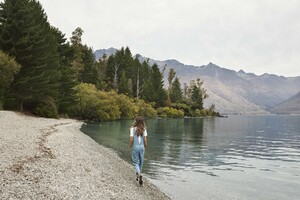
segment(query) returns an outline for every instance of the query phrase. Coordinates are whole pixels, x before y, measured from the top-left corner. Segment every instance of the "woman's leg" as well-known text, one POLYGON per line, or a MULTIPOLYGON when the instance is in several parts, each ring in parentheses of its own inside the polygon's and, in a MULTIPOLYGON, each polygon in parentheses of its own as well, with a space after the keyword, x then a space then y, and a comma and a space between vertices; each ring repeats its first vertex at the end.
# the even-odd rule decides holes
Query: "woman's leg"
POLYGON ((144 160, 144 149, 142 150, 140 150, 139 155, 139 163, 140 173, 142 173, 142 171, 144 160))
POLYGON ((135 170, 137 175, 139 176, 140 174, 140 160, 139 151, 138 151, 134 149, 132 149, 132 159, 135 170))
POLYGON ((144 149, 141 149, 139 152, 139 166, 140 170, 139 183, 141 185, 143 185, 142 174, 141 176, 144 160, 144 149))

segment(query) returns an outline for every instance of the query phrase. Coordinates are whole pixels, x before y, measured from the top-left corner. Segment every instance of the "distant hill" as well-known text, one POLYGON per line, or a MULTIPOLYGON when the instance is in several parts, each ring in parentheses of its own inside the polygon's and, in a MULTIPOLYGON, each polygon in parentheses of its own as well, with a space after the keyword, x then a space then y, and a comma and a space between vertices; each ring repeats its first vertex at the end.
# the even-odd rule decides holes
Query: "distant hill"
POLYGON ((216 109, 223 113, 234 114, 259 114, 268 113, 270 109, 289 98, 300 90, 300 77, 287 77, 268 74, 264 74, 259 76, 252 73, 246 73, 241 70, 237 72, 235 71, 220 67, 212 63, 200 66, 186 65, 175 60, 171 60, 159 61, 143 57, 139 57, 141 61, 149 59, 150 64, 157 63, 162 69, 165 68, 165 81, 166 79, 170 68, 173 68, 180 79, 181 83, 189 83, 190 80, 198 78, 202 79, 204 82, 204 86, 210 96, 203 104, 207 107, 213 103, 216 104, 216 109))
POLYGON ((112 55, 113 54, 118 50, 112 47, 108 49, 100 49, 95 51, 94 56, 95 54, 95 58, 98 62, 99 59, 103 57, 104 54, 108 56, 112 55))
MULTIPOLYGON (((156 63, 161 69, 165 69, 164 80, 165 78, 165 85, 167 88, 167 78, 170 68, 172 68, 176 71, 176 75, 180 78, 180 82, 189 84, 190 80, 199 78, 204 81, 204 85, 210 97, 204 101, 204 106, 209 107, 213 102, 216 106, 216 110, 224 114, 262 114, 269 113, 274 107, 288 99, 299 91, 300 81, 300 76, 294 77, 287 77, 268 74, 258 75, 251 73, 247 73, 242 70, 238 71, 238 72, 224 68, 212 63, 200 66, 186 65, 174 59, 162 61, 156 60, 139 55, 140 62, 148 61, 150 65, 156 63)), ((101 52, 105 52, 102 49, 101 52)))
POLYGON ((272 109, 271 111, 274 113, 279 114, 300 114, 300 92, 297 93, 297 94, 286 100, 272 109))

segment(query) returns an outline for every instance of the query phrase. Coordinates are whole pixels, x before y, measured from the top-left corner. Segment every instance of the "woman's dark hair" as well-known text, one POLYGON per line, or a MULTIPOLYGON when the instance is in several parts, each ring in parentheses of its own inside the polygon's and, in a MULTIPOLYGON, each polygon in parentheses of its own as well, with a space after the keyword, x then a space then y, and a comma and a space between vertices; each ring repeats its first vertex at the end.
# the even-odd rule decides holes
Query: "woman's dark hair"
POLYGON ((143 118, 144 117, 138 116, 135 118, 135 120, 132 125, 132 126, 137 128, 136 129, 137 136, 142 136, 144 131, 146 127, 145 122, 143 118))

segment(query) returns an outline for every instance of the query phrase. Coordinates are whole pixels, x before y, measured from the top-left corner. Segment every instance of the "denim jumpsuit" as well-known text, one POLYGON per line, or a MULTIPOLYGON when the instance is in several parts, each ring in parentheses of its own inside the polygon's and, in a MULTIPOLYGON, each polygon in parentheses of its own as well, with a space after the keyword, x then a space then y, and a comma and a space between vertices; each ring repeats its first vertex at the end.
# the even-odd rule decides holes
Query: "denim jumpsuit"
POLYGON ((144 160, 144 154, 145 150, 144 143, 144 138, 145 130, 143 136, 140 136, 140 142, 138 141, 138 137, 135 131, 136 130, 134 127, 133 132, 134 132, 132 150, 132 159, 134 167, 137 175, 139 172, 140 174, 142 173, 142 169, 144 160))

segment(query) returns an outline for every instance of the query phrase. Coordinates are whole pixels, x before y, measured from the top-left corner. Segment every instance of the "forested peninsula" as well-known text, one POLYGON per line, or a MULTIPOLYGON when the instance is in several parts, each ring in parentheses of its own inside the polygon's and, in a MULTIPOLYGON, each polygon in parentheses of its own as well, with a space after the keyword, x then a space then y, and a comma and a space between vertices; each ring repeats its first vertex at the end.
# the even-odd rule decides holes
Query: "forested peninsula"
POLYGON ((114 54, 95 60, 94 52, 92 48, 82 42, 83 30, 79 27, 74 30, 69 41, 62 32, 48 22, 47 15, 38 1, 32 0, 19 0, 15 1, 4 1, 0 5, 0 109, 11 110, 31 113, 39 116, 53 118, 68 117, 86 120, 104 121, 122 119, 130 119, 138 115, 150 118, 159 117, 183 117, 220 116, 212 104, 208 109, 203 108, 203 102, 208 96, 200 78, 187 84, 181 85, 180 79, 172 68, 168 73, 168 87, 164 87, 163 73, 156 64, 151 65, 146 61, 140 62, 138 55, 133 55, 128 47, 122 47, 114 54))

